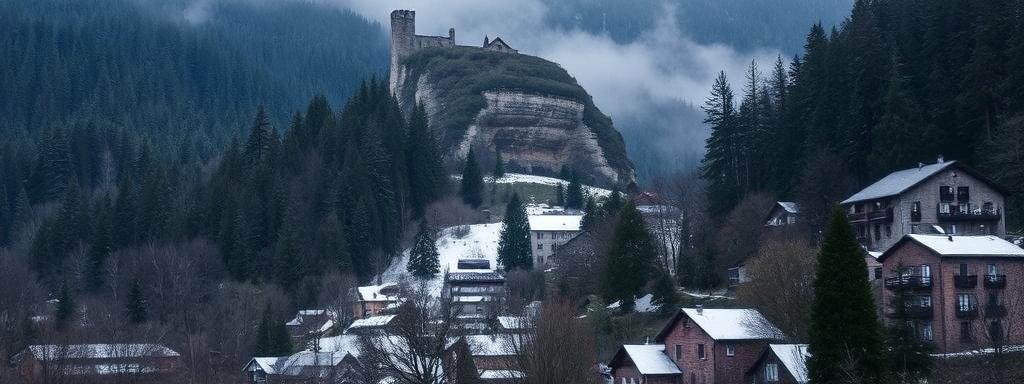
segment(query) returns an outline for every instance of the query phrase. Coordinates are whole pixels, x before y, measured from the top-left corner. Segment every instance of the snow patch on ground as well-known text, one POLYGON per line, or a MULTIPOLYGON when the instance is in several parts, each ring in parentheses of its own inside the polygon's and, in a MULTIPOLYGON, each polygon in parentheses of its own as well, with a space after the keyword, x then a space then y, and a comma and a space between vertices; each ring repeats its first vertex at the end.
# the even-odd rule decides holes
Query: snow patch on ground
MULTIPOLYGON (((461 226, 445 228, 438 233, 436 244, 439 254, 440 272, 433 278, 425 281, 428 292, 435 296, 440 296, 445 272, 485 272, 481 270, 462 270, 458 268, 458 259, 484 259, 490 262, 490 271, 498 271, 497 258, 498 241, 503 223, 495 223, 468 225, 468 233, 459 239, 456 234, 461 226)), ((407 271, 410 250, 406 249, 400 258, 396 259, 380 277, 382 284, 398 283, 405 279, 411 282, 415 282, 414 278, 410 277, 407 271)))
MULTIPOLYGON (((553 186, 559 184, 564 186, 568 186, 568 181, 557 178, 524 174, 506 173, 506 175, 496 180, 498 184, 525 183, 533 183, 553 186)), ((584 193, 597 197, 608 197, 612 192, 606 189, 583 185, 584 193)), ((483 178, 486 183, 490 183, 493 179, 490 175, 483 178)))
MULTIPOLYGON (((648 313, 657 312, 661 307, 661 305, 653 303, 653 294, 648 294, 641 297, 635 298, 635 303, 634 312, 639 313, 648 313)), ((608 305, 607 308, 613 310, 618 310, 621 306, 621 301, 617 301, 608 305)))

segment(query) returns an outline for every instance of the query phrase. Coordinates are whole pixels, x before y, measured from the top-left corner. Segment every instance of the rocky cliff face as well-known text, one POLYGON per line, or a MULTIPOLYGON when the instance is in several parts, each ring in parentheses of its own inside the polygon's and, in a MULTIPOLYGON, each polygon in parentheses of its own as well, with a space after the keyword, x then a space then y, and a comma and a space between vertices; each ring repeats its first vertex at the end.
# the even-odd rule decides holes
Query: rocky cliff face
MULTIPOLYGON (((453 80, 443 75, 436 75, 434 68, 413 68, 403 67, 398 72, 400 76, 393 90, 404 110, 410 111, 415 103, 422 102, 429 116, 431 126, 439 136, 445 157, 456 163, 461 162, 470 148, 475 150, 484 167, 493 163, 494 153, 499 150, 508 170, 543 175, 556 175, 563 166, 569 166, 580 172, 584 180, 604 186, 624 185, 636 179, 632 166, 626 157, 621 137, 610 125, 610 121, 593 106, 588 97, 582 101, 578 97, 556 96, 527 89, 501 86, 501 82, 490 81, 487 88, 472 91, 472 101, 453 98, 453 80), (604 119, 604 126, 596 129, 587 123, 587 113, 604 119), (466 118, 460 118, 458 114, 467 114, 466 118)), ((585 94, 573 80, 572 86, 578 88, 580 93, 585 94)))

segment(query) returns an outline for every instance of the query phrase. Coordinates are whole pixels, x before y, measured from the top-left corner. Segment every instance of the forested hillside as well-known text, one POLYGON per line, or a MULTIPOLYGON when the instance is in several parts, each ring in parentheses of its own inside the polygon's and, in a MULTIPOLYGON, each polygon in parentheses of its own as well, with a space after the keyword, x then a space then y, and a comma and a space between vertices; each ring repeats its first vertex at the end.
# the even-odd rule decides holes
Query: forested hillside
POLYGON ((839 202, 856 187, 865 185, 890 172, 915 166, 919 162, 933 163, 938 155, 974 166, 1012 193, 1007 207, 1008 229, 1019 228, 1024 177, 1020 148, 1024 143, 1024 74, 1019 70, 1024 64, 1024 3, 1018 0, 974 1, 878 1, 857 1, 849 18, 837 29, 827 30, 816 24, 807 35, 804 52, 789 64, 753 63, 748 72, 735 96, 729 80, 720 75, 704 107, 713 130, 702 166, 712 214, 724 215, 749 193, 762 190, 781 199, 811 200, 815 195, 839 202))

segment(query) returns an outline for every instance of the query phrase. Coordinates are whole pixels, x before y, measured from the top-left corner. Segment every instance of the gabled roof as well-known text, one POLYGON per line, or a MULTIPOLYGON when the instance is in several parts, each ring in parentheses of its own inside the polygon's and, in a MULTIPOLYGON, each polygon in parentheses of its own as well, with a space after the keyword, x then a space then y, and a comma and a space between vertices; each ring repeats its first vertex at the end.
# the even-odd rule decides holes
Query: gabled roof
POLYGON ((397 288, 396 284, 384 284, 382 285, 361 286, 357 288, 357 292, 361 301, 380 301, 385 302, 392 301, 396 301, 397 297, 392 295, 397 288))
POLYGON ((531 231, 580 231, 583 215, 529 215, 528 219, 531 231))
POLYGON ((944 170, 952 166, 959 164, 957 161, 948 161, 946 162, 929 164, 914 168, 893 172, 844 200, 841 204, 845 204, 897 195, 911 188, 944 170))
POLYGON ((808 383, 809 379, 807 370, 806 361, 810 356, 807 344, 770 344, 769 348, 777 357, 798 383, 808 383))
POLYGON ((488 43, 485 47, 491 47, 499 44, 504 46, 508 48, 511 48, 508 44, 503 41, 500 37, 496 37, 488 43))
POLYGON ((69 344, 65 345, 51 344, 44 345, 31 345, 23 353, 27 352, 39 361, 52 361, 70 359, 100 359, 123 358, 164 357, 179 357, 178 353, 165 346, 157 344, 69 344))
POLYGON ((940 235, 907 234, 877 258, 881 262, 892 254, 905 243, 910 242, 917 243, 940 257, 974 257, 1019 258, 1024 259, 1024 249, 1010 242, 993 235, 975 236, 940 235))
POLYGON ((665 326, 655 339, 662 343, 679 321, 686 317, 690 319, 714 340, 779 340, 784 339, 785 335, 754 309, 712 309, 682 308, 665 326))
POLYGON ((354 320, 345 331, 345 333, 355 330, 373 328, 381 328, 387 326, 397 315, 383 315, 381 316, 375 316, 354 320))
POLYGON ((776 203, 776 204, 781 207, 787 212, 793 214, 797 214, 801 211, 800 210, 798 206, 797 203, 793 202, 780 201, 776 203))
POLYGON ((647 375, 677 375, 682 373, 678 367, 664 352, 665 344, 651 344, 649 345, 623 345, 610 362, 608 366, 615 367, 622 366, 628 358, 638 370, 640 374, 647 375))

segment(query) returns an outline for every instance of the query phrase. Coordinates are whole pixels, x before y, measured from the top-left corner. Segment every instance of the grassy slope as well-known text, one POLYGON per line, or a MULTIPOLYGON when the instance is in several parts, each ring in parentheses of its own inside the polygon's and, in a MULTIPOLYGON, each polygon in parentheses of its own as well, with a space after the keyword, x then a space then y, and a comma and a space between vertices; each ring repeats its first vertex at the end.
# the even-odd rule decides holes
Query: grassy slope
MULTIPOLYGON (((429 72, 441 99, 448 109, 447 121, 443 123, 443 148, 449 148, 456 145, 478 112, 487 106, 482 91, 496 89, 519 90, 530 93, 555 96, 576 100, 585 104, 583 122, 592 129, 610 165, 617 170, 631 169, 622 137, 614 128, 611 119, 602 113, 594 104, 589 94, 558 64, 533 56, 507 54, 466 47, 423 49, 409 56, 404 62, 409 71, 406 81, 406 89, 414 89, 416 80, 425 72, 429 72)), ((408 104, 412 100, 403 100, 408 104)))

